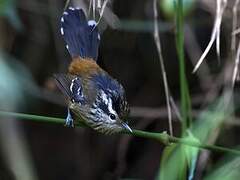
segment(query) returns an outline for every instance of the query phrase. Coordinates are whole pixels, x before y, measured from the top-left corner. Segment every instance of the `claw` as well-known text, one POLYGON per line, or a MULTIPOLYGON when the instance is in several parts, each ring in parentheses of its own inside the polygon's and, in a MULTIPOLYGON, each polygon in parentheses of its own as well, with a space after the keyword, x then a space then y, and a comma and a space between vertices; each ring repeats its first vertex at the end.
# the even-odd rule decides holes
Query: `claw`
POLYGON ((70 127, 72 127, 73 129, 74 125, 74 122, 70 111, 68 107, 68 112, 67 116, 65 120, 65 126, 70 127))

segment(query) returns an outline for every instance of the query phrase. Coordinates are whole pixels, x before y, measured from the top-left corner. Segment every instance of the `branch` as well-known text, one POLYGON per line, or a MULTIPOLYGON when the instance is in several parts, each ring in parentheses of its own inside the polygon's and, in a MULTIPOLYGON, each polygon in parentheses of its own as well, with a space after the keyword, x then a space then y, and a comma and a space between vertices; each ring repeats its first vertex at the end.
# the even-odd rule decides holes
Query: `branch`
POLYGON ((161 68, 162 75, 163 79, 164 87, 166 102, 167 106, 168 118, 169 129, 170 135, 173 135, 172 119, 172 115, 170 101, 169 89, 168 84, 166 72, 163 58, 161 45, 159 33, 158 24, 158 19, 157 4, 157 0, 154 0, 153 2, 154 20, 154 29, 153 34, 155 42, 156 45, 159 58, 159 60, 161 68))
MULTIPOLYGON (((149 132, 138 130, 133 130, 133 132, 132 133, 128 132, 123 132, 123 134, 126 134, 131 135, 137 137, 145 138, 155 140, 166 145, 168 145, 171 143, 178 143, 184 145, 196 147, 202 149, 218 152, 235 154, 236 155, 240 156, 240 151, 235 149, 233 149, 217 146, 199 143, 194 141, 187 140, 182 138, 171 136, 164 132, 162 133, 149 132)), ((14 112, 0 111, 0 117, 9 117, 13 118, 22 119, 39 122, 46 122, 51 123, 64 124, 65 119, 61 118, 51 117, 35 115, 31 114, 17 113, 14 112)), ((82 123, 80 123, 75 126, 80 126, 84 127, 85 125, 82 123)))

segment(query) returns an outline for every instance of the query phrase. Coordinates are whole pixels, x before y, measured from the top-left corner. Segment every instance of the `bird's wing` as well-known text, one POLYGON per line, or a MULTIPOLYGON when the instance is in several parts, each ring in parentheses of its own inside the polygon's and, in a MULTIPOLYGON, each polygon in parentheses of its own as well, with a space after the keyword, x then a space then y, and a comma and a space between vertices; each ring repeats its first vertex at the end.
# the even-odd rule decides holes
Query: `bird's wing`
POLYGON ((83 104, 85 100, 83 93, 83 91, 81 79, 79 76, 77 76, 66 74, 55 74, 54 76, 55 80, 56 78, 57 84, 59 88, 66 96, 70 98, 72 102, 77 103, 83 104))

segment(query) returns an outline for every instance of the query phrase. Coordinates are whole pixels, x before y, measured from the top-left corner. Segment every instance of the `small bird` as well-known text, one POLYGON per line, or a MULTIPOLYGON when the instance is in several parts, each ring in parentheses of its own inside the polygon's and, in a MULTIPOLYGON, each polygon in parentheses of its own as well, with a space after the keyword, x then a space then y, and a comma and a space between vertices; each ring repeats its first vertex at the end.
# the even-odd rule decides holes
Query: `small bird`
POLYGON ((57 84, 60 89, 66 96, 68 100, 68 114, 65 122, 66 126, 74 127, 74 121, 78 121, 83 123, 97 131, 106 134, 114 134, 123 131, 132 132, 131 128, 128 125, 126 120, 129 114, 129 106, 126 100, 125 92, 123 86, 118 81, 113 78, 97 64, 98 50, 100 39, 100 35, 97 28, 96 22, 93 19, 88 21, 82 9, 69 7, 63 14, 61 18, 61 34, 65 41, 67 50, 68 50, 72 58, 72 60, 69 66, 67 74, 54 74, 57 84))

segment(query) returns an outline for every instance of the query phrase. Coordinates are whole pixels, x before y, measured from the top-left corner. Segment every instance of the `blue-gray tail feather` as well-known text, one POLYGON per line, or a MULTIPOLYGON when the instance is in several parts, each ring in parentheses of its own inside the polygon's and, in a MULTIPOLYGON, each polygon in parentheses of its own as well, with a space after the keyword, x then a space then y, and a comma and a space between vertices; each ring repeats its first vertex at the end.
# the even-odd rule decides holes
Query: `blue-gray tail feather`
POLYGON ((63 14, 61 18, 61 33, 66 43, 66 46, 68 50, 72 57, 77 57, 79 56, 83 58, 91 58, 97 61, 99 42, 100 44, 100 37, 95 21, 87 21, 86 17, 82 9, 80 9, 68 8, 63 14))

